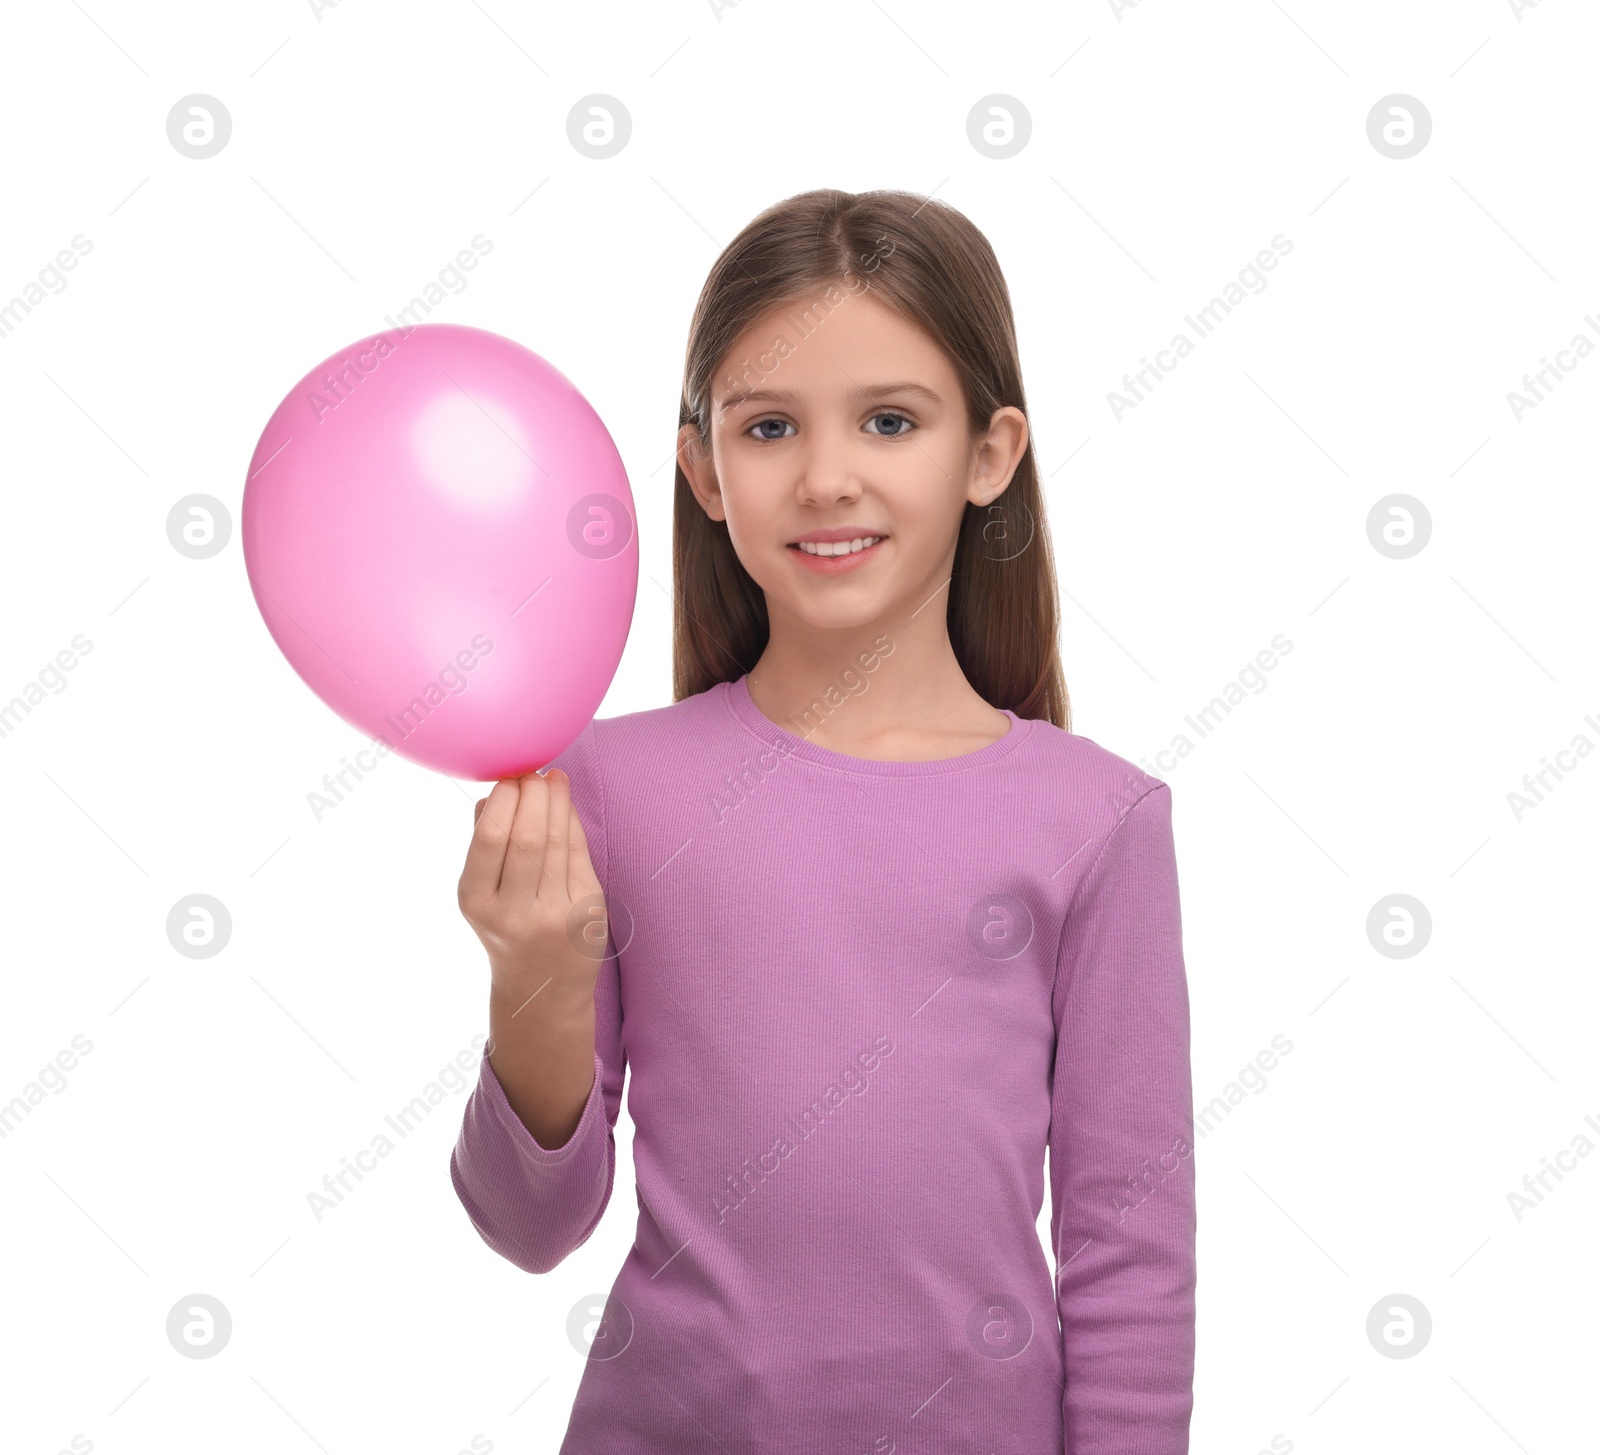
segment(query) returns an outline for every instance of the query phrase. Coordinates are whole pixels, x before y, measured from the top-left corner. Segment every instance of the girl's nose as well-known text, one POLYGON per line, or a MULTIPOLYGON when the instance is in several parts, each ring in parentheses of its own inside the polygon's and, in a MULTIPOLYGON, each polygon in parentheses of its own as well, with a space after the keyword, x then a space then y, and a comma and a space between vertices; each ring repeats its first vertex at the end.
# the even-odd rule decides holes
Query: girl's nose
POLYGON ((849 439, 825 431, 812 433, 798 460, 797 498, 803 503, 825 507, 834 503, 859 498, 862 487, 860 464, 849 439))

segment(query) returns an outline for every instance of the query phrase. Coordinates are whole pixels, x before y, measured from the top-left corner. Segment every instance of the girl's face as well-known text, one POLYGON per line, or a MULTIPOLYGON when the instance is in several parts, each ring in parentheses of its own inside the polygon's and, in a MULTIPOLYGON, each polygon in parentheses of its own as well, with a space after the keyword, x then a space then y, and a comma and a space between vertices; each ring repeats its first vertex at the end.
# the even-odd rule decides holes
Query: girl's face
POLYGON ((985 435, 975 441, 969 432, 963 390, 953 366, 933 339, 871 294, 838 288, 838 307, 822 307, 821 296, 770 311, 736 341, 713 379, 709 457, 691 424, 679 434, 679 461, 699 501, 713 519, 725 520, 738 558, 765 593, 771 622, 796 620, 816 629, 851 629, 900 616, 923 605, 950 577, 960 521, 967 502, 985 506, 1006 488, 1028 442, 1027 418, 1014 406, 996 410, 985 435), (795 324, 808 306, 812 332, 801 335, 795 324))

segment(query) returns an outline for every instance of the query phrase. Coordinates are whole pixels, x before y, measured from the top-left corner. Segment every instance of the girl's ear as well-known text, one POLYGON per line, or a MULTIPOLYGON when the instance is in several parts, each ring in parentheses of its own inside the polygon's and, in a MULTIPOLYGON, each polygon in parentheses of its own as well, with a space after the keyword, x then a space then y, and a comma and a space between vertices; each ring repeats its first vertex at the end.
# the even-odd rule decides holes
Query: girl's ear
POLYGON ((678 462, 696 498, 711 519, 721 521, 725 515, 710 449, 701 439, 697 428, 692 422, 680 427, 677 443, 678 462))
POLYGON ((976 505, 988 505, 1008 487, 1026 451, 1029 438, 1029 426, 1025 415, 1014 406, 1004 406, 994 412, 987 433, 976 443, 972 473, 966 498, 976 505))

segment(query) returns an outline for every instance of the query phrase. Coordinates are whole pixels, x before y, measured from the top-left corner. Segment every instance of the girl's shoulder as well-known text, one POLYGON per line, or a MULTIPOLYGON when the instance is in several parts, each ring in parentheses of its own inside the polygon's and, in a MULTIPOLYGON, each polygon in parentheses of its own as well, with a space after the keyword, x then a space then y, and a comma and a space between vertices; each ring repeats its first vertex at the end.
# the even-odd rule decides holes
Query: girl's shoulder
POLYGON ((703 741, 710 728, 727 726, 727 714, 721 699, 727 694, 729 683, 718 683, 705 691, 663 706, 597 718, 585 729, 606 751, 633 752, 669 749, 678 744, 703 741))
POLYGON ((551 763, 572 775, 599 778, 618 772, 631 779, 641 772, 670 769, 702 755, 716 742, 728 739, 731 721, 721 700, 728 686, 722 682, 704 692, 664 706, 591 719, 563 753, 551 763))
MULTIPOLYGON (((593 719, 567 754, 592 771, 634 780, 642 773, 659 780, 686 775, 699 779, 748 769, 739 758, 762 749, 763 743, 743 723, 733 701, 734 685, 723 681, 702 692, 663 706, 593 719)), ((1110 811, 1112 823, 1146 794, 1169 787, 1165 781, 1091 737, 1061 729, 1045 719, 1018 718, 1012 730, 1024 734, 1016 749, 973 771, 1011 778, 1029 802, 1047 814, 1098 805, 1110 811)), ((909 792, 912 780, 902 785, 909 792)))
POLYGON ((1024 759, 1035 768, 1062 799, 1107 802, 1124 810, 1152 791, 1169 788, 1167 782, 1084 734, 1063 730, 1047 720, 1033 719, 1024 759))

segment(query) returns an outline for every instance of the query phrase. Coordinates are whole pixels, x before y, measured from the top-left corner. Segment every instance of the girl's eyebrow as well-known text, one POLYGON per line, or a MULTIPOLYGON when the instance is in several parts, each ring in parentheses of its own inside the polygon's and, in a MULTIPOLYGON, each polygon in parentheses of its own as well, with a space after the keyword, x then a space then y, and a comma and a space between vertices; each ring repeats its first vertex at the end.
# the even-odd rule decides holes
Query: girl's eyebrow
MULTIPOLYGON (((908 394, 919 397, 936 406, 944 404, 943 399, 934 391, 921 384, 909 381, 852 387, 848 392, 849 398, 874 399, 891 395, 908 394)), ((732 394, 719 404, 720 413, 725 414, 746 403, 758 401, 786 404, 795 403, 799 397, 794 391, 780 390, 757 390, 732 394)))

